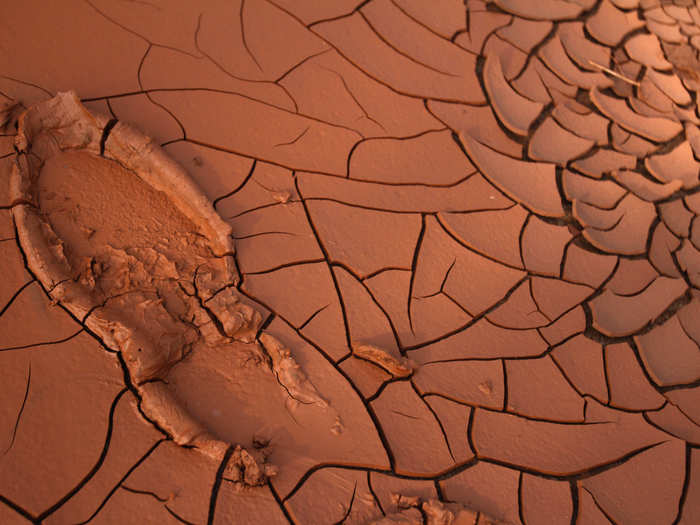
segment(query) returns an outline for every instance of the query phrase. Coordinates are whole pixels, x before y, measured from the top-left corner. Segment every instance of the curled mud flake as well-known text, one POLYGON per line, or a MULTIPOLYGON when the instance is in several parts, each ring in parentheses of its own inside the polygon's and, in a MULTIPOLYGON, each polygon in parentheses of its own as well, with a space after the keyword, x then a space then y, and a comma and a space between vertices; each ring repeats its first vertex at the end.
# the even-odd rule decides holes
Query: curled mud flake
POLYGON ((644 200, 652 202, 668 198, 683 187, 683 181, 676 179, 669 181, 664 184, 660 184, 650 181, 641 174, 631 170, 615 170, 611 172, 611 176, 621 184, 644 200))
POLYGON ((617 123, 623 128, 631 132, 654 141, 665 141, 669 140, 682 131, 683 127, 677 122, 664 118, 643 116, 635 112, 627 106, 624 100, 609 96, 596 89, 592 89, 590 93, 591 100, 600 111, 604 115, 617 123))
POLYGON ((485 87, 491 99, 495 110, 503 124, 515 133, 526 135, 529 127, 545 105, 530 100, 516 92, 510 85, 504 76, 500 59, 497 55, 490 55, 485 59, 484 70, 484 79, 485 87))
POLYGON ((577 65, 581 69, 593 71, 597 69, 601 69, 600 64, 609 64, 610 60, 610 51, 607 47, 596 44, 593 39, 588 39, 585 35, 582 22, 568 22, 558 25, 558 34, 566 51, 577 65))
POLYGON ((529 18, 539 20, 557 20, 575 18, 582 12, 584 8, 576 3, 559 0, 546 0, 541 2, 533 3, 526 0, 493 0, 496 5, 506 11, 525 18, 529 18))
POLYGON ((637 34, 629 39, 625 45, 625 49, 632 60, 634 60, 649 67, 657 69, 661 71, 670 70, 673 66, 665 57, 658 38, 654 35, 650 34, 637 34))
POLYGON ((611 86, 613 82, 601 72, 596 69, 595 72, 584 72, 574 63, 565 49, 559 37, 555 35, 552 39, 547 41, 542 47, 540 55, 544 63, 556 74, 563 80, 572 85, 580 86, 585 89, 590 89, 597 86, 598 88, 603 89, 611 86))
POLYGON ((572 102, 567 103, 557 104, 552 111, 552 116, 557 123, 576 135, 585 139, 591 139, 595 141, 597 145, 602 146, 608 143, 607 129, 610 121, 594 112, 583 112, 572 102))
POLYGON ((681 181, 682 185, 685 189, 690 189, 695 187, 699 184, 698 175, 700 168, 700 164, 695 159, 690 141, 684 141, 674 149, 667 153, 652 155, 645 160, 645 165, 651 175, 662 183, 677 181, 681 181))
POLYGON ((633 334, 660 316, 671 306, 673 302, 682 298, 686 292, 687 284, 682 279, 673 279, 661 276, 657 278, 647 287, 640 292, 629 296, 615 294, 608 288, 604 289, 602 293, 590 301, 594 329, 612 337, 621 337, 633 334))
POLYGON ((535 160, 548 161, 564 166, 572 159, 579 157, 591 149, 594 144, 593 140, 586 139, 582 138, 558 125, 556 121, 551 117, 547 117, 541 125, 535 131, 530 141, 528 150, 529 156, 535 160))
POLYGON ((378 366, 396 378, 402 378, 409 377, 413 372, 412 368, 403 363, 395 357, 388 354, 385 350, 369 344, 353 343, 352 348, 353 354, 359 358, 370 362, 378 366))
POLYGON ((611 210, 603 210, 579 201, 574 202, 574 215, 584 226, 583 234, 586 239, 599 249, 612 253, 631 255, 641 254, 645 253, 649 229, 656 217, 656 210, 652 203, 642 200, 630 192, 611 210))
POLYGON ((312 404, 322 408, 328 407, 328 403, 319 394, 314 386, 308 379, 301 368, 292 356, 290 350, 284 347, 277 339, 267 334, 260 335, 260 341, 270 357, 272 365, 272 369, 276 376, 280 384, 286 391, 291 399, 300 403, 307 404, 312 404))

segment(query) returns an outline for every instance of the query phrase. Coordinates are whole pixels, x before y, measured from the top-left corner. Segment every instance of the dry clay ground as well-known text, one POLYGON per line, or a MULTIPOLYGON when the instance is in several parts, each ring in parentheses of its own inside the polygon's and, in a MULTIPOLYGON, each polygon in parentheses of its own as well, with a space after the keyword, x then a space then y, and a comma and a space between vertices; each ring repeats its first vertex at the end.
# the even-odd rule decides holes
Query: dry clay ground
MULTIPOLYGON (((700 12, 692 1, 596 0, 438 0, 260 0, 189 2, 78 0, 69 2, 5 2, 0 19, 0 92, 10 104, 2 144, 0 199, 0 523, 367 523, 404 510, 405 524, 430 518, 414 506, 429 500, 458 503, 507 522, 529 524, 700 523, 700 192, 700 119, 696 108, 700 45, 700 12), (244 489, 224 476, 226 464, 179 445, 145 418, 121 359, 49 297, 28 268, 13 223, 7 184, 18 110, 73 88, 90 110, 138 126, 187 169, 234 231, 241 292, 264 315, 263 331, 284 342, 323 397, 339 407, 346 433, 360 427, 351 447, 317 457, 311 435, 305 456, 290 458, 272 442, 247 441, 241 445, 269 447, 280 471, 265 487, 244 489), (351 352, 358 340, 405 359, 413 374, 400 378, 351 352)), ((221 401, 214 387, 207 398, 213 411, 221 401)), ((259 414, 261 429, 275 425, 259 414)), ((250 417, 255 403, 240 406, 250 417)))

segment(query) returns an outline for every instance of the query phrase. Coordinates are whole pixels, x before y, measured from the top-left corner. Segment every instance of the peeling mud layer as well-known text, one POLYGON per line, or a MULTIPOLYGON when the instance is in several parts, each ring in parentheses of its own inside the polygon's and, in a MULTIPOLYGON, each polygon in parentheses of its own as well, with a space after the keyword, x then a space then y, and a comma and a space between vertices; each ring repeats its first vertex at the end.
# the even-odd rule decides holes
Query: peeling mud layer
POLYGON ((700 520, 700 7, 695 0, 263 0, 201 1, 24 0, 2 6, 0 42, 0 524, 264 524, 569 525, 642 523, 696 525, 700 520))

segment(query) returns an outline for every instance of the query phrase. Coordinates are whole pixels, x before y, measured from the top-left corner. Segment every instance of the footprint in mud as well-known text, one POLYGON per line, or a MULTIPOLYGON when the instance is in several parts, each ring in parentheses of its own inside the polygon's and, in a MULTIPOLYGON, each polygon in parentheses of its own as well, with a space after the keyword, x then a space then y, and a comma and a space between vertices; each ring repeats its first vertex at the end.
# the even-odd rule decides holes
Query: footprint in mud
POLYGON ((251 485, 263 484, 275 469, 270 464, 297 462, 303 469, 319 461, 359 461, 357 440, 372 442, 374 466, 383 466, 385 458, 378 439, 367 438, 370 425, 362 425, 355 431, 344 431, 338 411, 321 396, 283 345, 271 336, 260 334, 261 314, 240 299, 235 288, 238 280, 230 229, 183 170, 141 133, 121 123, 88 113, 73 93, 65 93, 30 109, 20 119, 17 145, 19 152, 12 182, 15 221, 28 264, 54 301, 66 308, 111 350, 119 352, 131 384, 140 396, 142 412, 181 445, 192 446, 215 458, 231 456, 224 477, 251 485))

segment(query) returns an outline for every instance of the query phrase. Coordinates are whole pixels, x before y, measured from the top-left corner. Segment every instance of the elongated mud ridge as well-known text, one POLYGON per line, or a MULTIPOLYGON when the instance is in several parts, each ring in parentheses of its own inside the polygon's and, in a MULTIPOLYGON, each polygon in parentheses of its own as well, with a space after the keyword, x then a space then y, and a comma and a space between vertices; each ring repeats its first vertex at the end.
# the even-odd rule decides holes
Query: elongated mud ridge
MULTIPOLYGON (((263 335, 264 347, 256 340, 261 321, 260 313, 240 300, 234 288, 238 281, 229 229, 185 172, 146 137, 129 126, 89 114, 71 91, 27 110, 20 118, 17 139, 19 159, 12 176, 12 198, 19 204, 13 209, 19 236, 30 267, 54 301, 61 304, 98 337, 107 348, 120 353, 145 415, 170 435, 177 444, 195 447, 220 460, 231 445, 242 442, 270 442, 254 435, 260 422, 286 404, 291 414, 299 402, 327 411, 328 407, 285 348, 271 336, 263 335)), ((239 445, 227 465, 227 476, 249 485, 261 485, 275 468, 263 464, 268 456, 258 450, 255 459, 239 445)))

